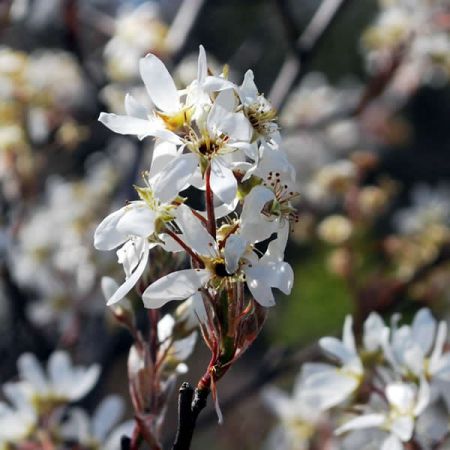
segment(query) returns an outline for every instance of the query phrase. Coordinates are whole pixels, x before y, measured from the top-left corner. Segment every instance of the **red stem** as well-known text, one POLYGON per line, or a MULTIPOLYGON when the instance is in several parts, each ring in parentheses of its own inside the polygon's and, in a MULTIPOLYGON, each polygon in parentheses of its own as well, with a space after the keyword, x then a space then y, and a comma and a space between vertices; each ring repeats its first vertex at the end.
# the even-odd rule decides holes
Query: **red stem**
POLYGON ((206 170, 205 175, 205 183, 206 185, 205 198, 207 217, 208 219, 207 228, 209 232, 214 239, 216 238, 216 225, 214 207, 213 197, 213 193, 211 189, 210 176, 211 178, 211 164, 209 164, 206 170))
POLYGON ((204 266, 203 262, 195 252, 189 247, 186 244, 177 234, 172 231, 166 228, 165 232, 170 236, 188 253, 196 262, 200 264, 200 267, 204 267, 204 266))

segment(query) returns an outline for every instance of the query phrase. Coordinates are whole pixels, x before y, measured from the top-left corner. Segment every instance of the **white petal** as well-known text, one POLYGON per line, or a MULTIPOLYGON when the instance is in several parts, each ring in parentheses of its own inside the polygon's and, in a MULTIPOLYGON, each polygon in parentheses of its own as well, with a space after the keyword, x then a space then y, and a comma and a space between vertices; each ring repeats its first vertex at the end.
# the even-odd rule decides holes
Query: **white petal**
POLYGON ((166 276, 161 278, 149 286, 144 292, 142 296, 145 308, 158 308, 170 301, 175 300, 183 300, 193 295, 200 288, 206 284, 210 277, 209 271, 205 269, 188 269, 171 273, 166 276))
POLYGON ((156 179, 152 184, 156 197, 163 203, 167 203, 173 200, 181 190, 185 189, 189 180, 193 175, 198 165, 198 158, 195 154, 189 153, 191 154, 183 154, 169 162, 166 167, 161 170, 156 179))
POLYGON ((184 251, 183 247, 173 238, 169 235, 164 233, 162 233, 158 235, 159 239, 163 242, 159 244, 166 252, 172 252, 174 253, 184 251))
POLYGON ((74 377, 75 379, 71 381, 70 386, 71 387, 70 398, 71 401, 76 401, 84 397, 94 387, 98 380, 100 375, 100 364, 94 364, 86 370, 83 369, 74 377))
POLYGON ((169 343, 168 340, 172 334, 175 323, 175 319, 169 314, 165 314, 163 318, 158 321, 157 328, 158 340, 162 343, 161 345, 166 348, 169 343))
POLYGON ((341 434, 353 430, 368 428, 376 427, 380 427, 385 421, 384 415, 380 414, 366 414, 368 415, 363 415, 355 418, 346 423, 340 427, 336 430, 336 434, 341 434))
POLYGON ((231 169, 229 169, 226 165, 221 163, 217 157, 212 159, 211 168, 211 188, 214 193, 223 203, 228 204, 232 203, 236 197, 237 189, 237 181, 231 169))
POLYGON ((234 112, 238 105, 238 101, 235 94, 233 89, 228 89, 223 91, 218 94, 215 100, 215 106, 219 106, 229 112, 234 113, 234 112))
POLYGON ((431 349, 435 334, 437 325, 435 320, 432 315, 430 310, 427 308, 421 308, 415 316, 411 327, 412 331, 412 335, 414 340, 422 349, 424 354, 427 354, 431 349))
POLYGON ((419 389, 418 391, 416 405, 414 409, 414 414, 417 418, 426 408, 429 404, 431 395, 430 386, 423 376, 420 381, 419 389))
POLYGON ((254 82, 254 75, 252 70, 248 70, 245 74, 243 82, 239 89, 239 93, 241 100, 244 104, 249 104, 253 103, 256 99, 258 95, 258 90, 254 82))
POLYGON ((190 208, 182 203, 177 209, 177 223, 182 232, 182 240, 192 249, 198 254, 206 256, 214 256, 216 252, 216 242, 203 225, 198 218, 194 216, 190 208))
POLYGON ((289 263, 283 262, 277 262, 269 265, 270 269, 270 284, 271 286, 280 290, 286 295, 290 295, 293 285, 294 277, 294 273, 292 268, 289 263))
POLYGON ((207 62, 206 53, 204 48, 201 44, 199 47, 198 65, 197 74, 197 80, 199 85, 202 86, 207 76, 207 62))
POLYGON ((404 412, 412 411, 414 405, 415 393, 412 387, 408 385, 401 383, 392 383, 387 386, 385 390, 386 396, 390 404, 397 408, 399 411, 404 412))
POLYGON ((230 89, 235 87, 234 83, 230 82, 230 81, 220 77, 214 76, 207 76, 205 80, 202 85, 202 89, 206 92, 216 92, 221 91, 226 89, 230 89))
POLYGON ((242 112, 236 113, 231 112, 226 109, 227 104, 222 105, 216 101, 208 114, 207 123, 207 128, 211 135, 215 135, 219 133, 223 133, 228 136, 229 136, 231 141, 239 141, 250 142, 253 132, 251 124, 242 112))
POLYGON ((153 151, 152 157, 152 161, 149 173, 149 179, 153 178, 170 162, 177 156, 177 149, 176 145, 170 142, 164 141, 157 141, 154 146, 153 151))
POLYGON ((217 207, 215 207, 215 215, 216 219, 219 219, 224 217, 228 215, 235 210, 240 200, 236 197, 231 203, 227 204, 223 204, 217 207))
POLYGON ((123 115, 118 115, 111 113, 101 113, 99 117, 99 121, 116 133, 127 135, 135 135, 141 140, 148 136, 153 136, 177 144, 181 144, 182 142, 180 138, 174 133, 164 128, 163 123, 159 120, 149 120, 123 115))
POLYGON ((410 416, 401 416, 393 419, 390 428, 393 433, 402 441, 405 442, 410 440, 413 434, 414 428, 414 419, 410 416))
POLYGON ((103 295, 106 299, 110 298, 118 288, 119 286, 117 282, 112 278, 107 276, 103 276, 101 280, 101 287, 103 295))
POLYGON ((439 324, 437 332, 434 346, 433 351, 430 358, 429 367, 430 372, 433 373, 438 369, 440 360, 443 353, 444 347, 446 342, 447 332, 447 326, 446 322, 442 321, 439 324))
POLYGON ((121 208, 107 216, 98 226, 94 235, 94 245, 96 249, 105 251, 113 249, 125 242, 128 238, 128 236, 117 229, 117 225, 119 221, 125 213, 125 209, 121 208))
POLYGON ((98 407, 96 409, 93 416, 92 423, 93 436, 99 441, 102 442, 106 439, 109 433, 114 426, 120 419, 124 411, 124 401, 117 395, 110 395, 102 400, 98 407))
POLYGON ((275 197, 273 191, 263 186, 255 186, 245 198, 241 216, 241 234, 251 243, 259 242, 268 238, 275 232, 278 227, 278 223, 274 221, 269 220, 264 216, 260 214, 267 202, 273 201, 275 197))
POLYGON ((300 387, 296 387, 297 393, 297 400, 317 409, 321 411, 329 409, 346 401, 355 391, 359 385, 359 380, 351 374, 346 374, 334 366, 323 364, 317 364, 317 370, 312 371, 303 377, 300 387))
POLYGON ((179 361, 183 361, 187 359, 192 353, 194 349, 197 339, 197 332, 195 331, 186 337, 186 338, 175 340, 172 346, 170 356, 179 361))
POLYGON ((107 307, 119 301, 128 294, 137 282, 141 276, 145 269, 149 258, 149 245, 146 239, 144 241, 143 252, 139 263, 135 270, 115 292, 107 301, 107 307))
POLYGON ((376 313, 372 312, 369 316, 364 323, 364 328, 363 341, 365 349, 371 352, 378 350, 382 345, 382 340, 387 338, 386 333, 390 333, 389 332, 382 318, 376 313))
POLYGON ((48 389, 48 383, 46 377, 42 368, 38 360, 33 354, 29 353, 25 353, 20 356, 17 362, 20 378, 30 383, 38 392, 45 393, 48 389))
POLYGON ((125 213, 119 220, 117 224, 117 229, 120 233, 137 236, 145 238, 153 234, 155 227, 155 221, 157 217, 154 211, 153 211, 143 202, 133 202, 125 207, 125 213))
POLYGON ((177 112, 180 108, 179 95, 174 82, 169 72, 161 60, 154 55, 148 54, 146 57, 141 59, 139 65, 140 73, 148 93, 154 104, 161 110, 168 113, 172 113, 177 112))
POLYGON ((244 267, 245 276, 246 274, 246 282, 249 289, 255 300, 263 306, 266 307, 271 307, 275 305, 275 301, 270 284, 267 283, 267 279, 270 278, 270 270, 268 267, 261 265, 253 265, 244 267))
POLYGON ((135 428, 135 420, 130 420, 120 425, 111 432, 107 439, 102 445, 102 450, 119 450, 121 447, 121 439, 123 435, 130 437, 132 436, 133 429, 135 428))
POLYGON ((50 357, 48 363, 48 373, 51 381, 54 387, 64 384, 71 376, 72 364, 69 356, 67 352, 61 351, 55 351, 50 357))
POLYGON ((324 337, 319 340, 319 344, 321 348, 331 356, 344 365, 348 363, 357 356, 356 354, 347 347, 339 339, 332 337, 324 337))
POLYGON ((224 253, 226 269, 229 274, 234 274, 237 270, 239 266, 239 262, 245 251, 247 246, 247 241, 238 235, 230 235, 227 239, 225 244, 224 253))
POLYGON ((208 321, 208 316, 203 300, 202 296, 197 292, 187 300, 191 302, 194 314, 198 321, 202 324, 206 324, 208 321))
POLYGON ((136 100, 131 94, 127 93, 125 97, 125 110, 127 114, 127 115, 138 118, 148 121, 148 114, 147 109, 136 100))
POLYGON ((99 117, 98 120, 111 130, 117 133, 125 135, 148 136, 151 128, 150 121, 147 119, 139 118, 126 115, 118 115, 111 113, 104 113, 102 112, 99 117))
POLYGON ((351 315, 347 315, 345 319, 345 321, 343 331, 343 342, 346 347, 354 354, 356 354, 357 353, 354 334, 353 333, 353 320, 351 315))
POLYGON ((394 435, 390 435, 383 443, 383 444, 380 450, 404 450, 404 447, 400 440, 394 435))
POLYGON ((270 386, 264 389, 262 393, 262 398, 265 404, 269 408, 277 415, 279 419, 286 420, 293 419, 295 411, 293 402, 290 397, 285 394, 282 390, 274 386, 270 386))
POLYGON ((261 260, 266 263, 272 262, 273 263, 278 262, 282 262, 284 258, 284 254, 289 234, 289 223, 286 221, 283 227, 278 229, 278 234, 276 239, 272 240, 269 244, 267 249, 261 260))

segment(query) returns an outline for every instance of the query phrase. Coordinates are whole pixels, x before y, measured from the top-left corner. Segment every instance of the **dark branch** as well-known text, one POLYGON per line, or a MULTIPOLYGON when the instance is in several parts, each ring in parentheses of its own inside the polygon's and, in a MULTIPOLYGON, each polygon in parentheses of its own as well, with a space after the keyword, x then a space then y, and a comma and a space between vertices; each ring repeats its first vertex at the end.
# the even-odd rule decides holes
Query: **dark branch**
POLYGON ((207 403, 207 398, 209 394, 209 389, 194 389, 185 381, 181 386, 179 391, 178 408, 178 427, 174 445, 173 445, 172 450, 189 450, 196 424, 198 416, 205 407, 207 403))
POLYGON ((349 3, 349 0, 324 0, 316 11, 309 24, 298 39, 294 35, 296 28, 287 4, 285 0, 275 0, 275 4, 285 27, 290 50, 279 73, 269 96, 274 106, 280 108, 284 103, 289 92, 294 84, 299 82, 307 72, 308 64, 315 50, 321 43, 328 29, 336 20, 342 11, 344 5, 349 3))

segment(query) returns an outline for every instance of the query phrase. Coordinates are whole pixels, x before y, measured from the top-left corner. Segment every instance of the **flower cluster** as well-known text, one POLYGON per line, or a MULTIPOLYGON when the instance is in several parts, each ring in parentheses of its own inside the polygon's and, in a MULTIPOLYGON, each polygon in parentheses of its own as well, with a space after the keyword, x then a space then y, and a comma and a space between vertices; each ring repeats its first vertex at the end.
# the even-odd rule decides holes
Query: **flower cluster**
POLYGON ((148 136, 156 138, 150 170, 144 174, 145 186, 136 188, 139 198, 106 217, 95 232, 95 247, 100 250, 111 250, 118 247, 117 255, 125 273, 125 282, 109 297, 109 306, 120 301, 141 278, 149 262, 151 250, 158 246, 168 252, 185 252, 191 259, 192 268, 173 272, 156 280, 143 291, 142 298, 146 308, 158 308, 173 300, 191 299, 194 304, 204 303, 205 312, 201 318, 204 337, 213 354, 206 383, 220 378, 232 362, 255 339, 264 319, 264 309, 274 305, 273 287, 287 294, 292 288, 293 270, 283 259, 291 221, 296 218, 292 203, 296 194, 292 187, 295 172, 281 148, 275 110, 255 86, 252 72, 248 71, 241 86, 228 81, 225 73, 216 76, 209 73, 204 48, 200 47, 197 78, 185 89, 179 91, 162 61, 151 53, 140 61, 140 72, 154 108, 148 111, 129 94, 124 101, 127 115, 101 114, 99 120, 117 133, 135 135, 142 139, 148 136), (197 194, 203 192, 205 210, 197 210, 191 206, 197 194))
POLYGON ((2 389, 7 402, 0 402, 0 449, 10 449, 43 448, 57 444, 59 448, 76 444, 78 449, 93 450, 97 448, 112 450, 120 450, 120 437, 131 430, 133 424, 129 422, 116 426, 124 410, 124 404, 118 396, 110 395, 101 402, 91 418, 81 407, 71 407, 70 403, 77 402, 88 394, 97 383, 101 368, 97 364, 89 367, 73 366, 67 353, 62 351, 56 351, 50 357, 45 372, 33 354, 27 353, 20 356, 18 362, 19 380, 3 384, 2 389))
MULTIPOLYGON (((357 347, 352 329, 352 317, 346 317, 342 340, 332 337, 321 338, 319 342, 321 348, 334 363, 308 363, 303 366, 295 387, 294 398, 290 399, 278 389, 272 388, 265 394, 274 409, 282 420, 288 434, 295 436, 295 429, 310 430, 304 437, 306 449, 320 424, 326 423, 336 431, 329 439, 337 445, 338 436, 346 435, 340 440, 341 448, 349 449, 376 448, 387 450, 408 448, 407 443, 415 443, 422 448, 435 448, 449 433, 448 425, 449 403, 448 391, 450 380, 450 354, 446 352, 447 324, 443 321, 438 323, 432 316, 429 309, 423 308, 416 314, 411 325, 399 325, 400 316, 394 316, 389 328, 378 314, 372 313, 364 323, 361 344, 357 347), (370 445, 364 444, 364 437, 359 431, 366 428, 372 431, 370 445)), ((296 448, 292 443, 284 448, 296 448)))

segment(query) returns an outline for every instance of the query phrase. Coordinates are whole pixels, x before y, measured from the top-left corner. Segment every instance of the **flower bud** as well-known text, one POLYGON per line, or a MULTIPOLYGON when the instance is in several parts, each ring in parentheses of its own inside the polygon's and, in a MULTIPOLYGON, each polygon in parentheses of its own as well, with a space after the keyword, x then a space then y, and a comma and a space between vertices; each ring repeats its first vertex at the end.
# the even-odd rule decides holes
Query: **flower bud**
POLYGON ((320 238, 324 241, 330 244, 337 245, 345 243, 351 236, 353 232, 353 226, 349 219, 343 216, 339 215, 331 215, 323 220, 319 225, 317 231, 320 238))

